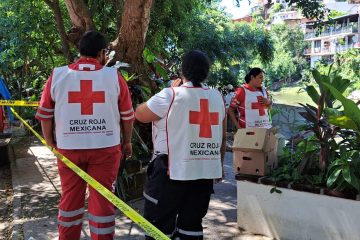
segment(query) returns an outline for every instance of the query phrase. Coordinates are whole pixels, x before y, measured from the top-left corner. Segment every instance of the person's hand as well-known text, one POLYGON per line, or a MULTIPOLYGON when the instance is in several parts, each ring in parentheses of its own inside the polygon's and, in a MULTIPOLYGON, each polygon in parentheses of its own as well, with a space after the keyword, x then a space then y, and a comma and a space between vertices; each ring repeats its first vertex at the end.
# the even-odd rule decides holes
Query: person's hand
POLYGON ((55 142, 51 139, 47 140, 45 140, 47 145, 53 148, 56 148, 56 142, 55 142))
POLYGON ((132 154, 132 146, 131 142, 127 143, 123 143, 122 148, 123 153, 125 154, 126 159, 131 158, 132 154))
POLYGON ((214 179, 214 182, 215 184, 220 183, 224 180, 225 176, 224 167, 222 170, 222 177, 217 179, 214 179))
POLYGON ((182 81, 179 77, 178 79, 172 81, 174 82, 171 83, 171 87, 177 87, 181 85, 182 81))
POLYGON ((266 106, 270 106, 271 104, 271 100, 268 98, 262 97, 259 99, 259 103, 266 106))

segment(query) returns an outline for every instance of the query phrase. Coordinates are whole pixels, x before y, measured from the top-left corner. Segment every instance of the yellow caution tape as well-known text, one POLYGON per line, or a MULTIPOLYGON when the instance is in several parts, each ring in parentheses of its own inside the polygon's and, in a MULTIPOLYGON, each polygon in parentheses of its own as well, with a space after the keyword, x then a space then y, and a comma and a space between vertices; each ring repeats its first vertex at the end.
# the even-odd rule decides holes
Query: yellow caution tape
POLYGON ((1 105, 6 106, 22 106, 33 107, 37 107, 39 106, 39 102, 37 101, 31 101, 15 100, 0 100, 0 107, 1 105))
MULTIPOLYGON (((85 181, 91 186, 95 189, 115 206, 128 217, 148 233, 152 237, 156 239, 163 240, 170 240, 170 238, 163 233, 154 226, 148 221, 139 214, 125 203, 117 197, 110 191, 89 175, 72 162, 67 158, 60 153, 54 148, 49 146, 46 142, 25 120, 21 118, 15 110, 11 107, 10 109, 17 118, 27 127, 28 127, 31 132, 46 146, 53 152, 56 157, 62 161, 71 169, 76 173, 85 181)), ((17 100, 13 102, 18 102, 17 100)))

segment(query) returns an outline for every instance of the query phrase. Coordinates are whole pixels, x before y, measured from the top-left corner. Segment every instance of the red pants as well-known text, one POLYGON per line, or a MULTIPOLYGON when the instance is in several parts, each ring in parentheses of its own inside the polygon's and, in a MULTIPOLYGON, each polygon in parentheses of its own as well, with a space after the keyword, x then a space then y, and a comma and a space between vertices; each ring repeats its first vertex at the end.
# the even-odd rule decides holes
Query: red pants
MULTIPOLYGON (((85 181, 81 179, 78 175, 66 166, 62 161, 58 159, 58 168, 61 180, 62 194, 59 206, 58 222, 59 236, 59 240, 75 240, 80 239, 85 200, 85 194, 87 185, 85 181)), ((69 150, 57 149, 62 154, 108 189, 114 191, 114 187, 120 162, 121 154, 121 149, 119 145, 113 147, 98 149, 74 150, 69 150)), ((114 206, 89 185, 89 190, 88 213, 90 229, 92 239, 102 240, 107 239, 113 239, 115 227, 115 213, 114 206)))

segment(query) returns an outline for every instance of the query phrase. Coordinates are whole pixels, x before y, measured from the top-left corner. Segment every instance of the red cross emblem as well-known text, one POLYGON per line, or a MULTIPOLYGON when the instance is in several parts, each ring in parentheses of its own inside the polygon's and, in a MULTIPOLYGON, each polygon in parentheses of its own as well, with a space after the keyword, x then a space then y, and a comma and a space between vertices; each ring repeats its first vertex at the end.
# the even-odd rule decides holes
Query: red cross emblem
POLYGON ((81 105, 81 115, 92 115, 93 113, 93 104, 96 103, 105 103, 105 92, 103 91, 92 91, 92 80, 80 80, 80 90, 79 92, 73 91, 68 92, 68 103, 80 103, 81 105))
POLYGON ((189 120, 190 124, 199 124, 200 126, 199 138, 210 138, 212 137, 212 133, 211 126, 214 125, 219 125, 219 113, 217 112, 209 112, 209 106, 208 99, 200 99, 200 112, 194 111, 190 111, 189 116, 189 120))
POLYGON ((258 102, 252 103, 251 104, 251 108, 253 109, 257 109, 259 110, 259 114, 260 116, 264 116, 265 114, 265 109, 267 108, 266 106, 261 104, 260 101, 262 98, 262 96, 257 96, 257 98, 258 102))

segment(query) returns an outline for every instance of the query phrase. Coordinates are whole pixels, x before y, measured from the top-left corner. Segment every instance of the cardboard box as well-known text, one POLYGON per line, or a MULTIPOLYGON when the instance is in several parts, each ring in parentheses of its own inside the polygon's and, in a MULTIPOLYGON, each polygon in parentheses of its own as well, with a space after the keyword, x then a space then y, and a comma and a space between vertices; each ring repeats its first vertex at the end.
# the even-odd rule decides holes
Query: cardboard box
POLYGON ((263 176, 269 174, 273 169, 277 168, 278 163, 276 151, 264 152, 248 152, 233 150, 233 161, 235 172, 243 174, 263 176))
POLYGON ((238 129, 238 130, 234 137, 233 148, 234 152, 235 150, 246 151, 244 152, 250 151, 255 152, 253 151, 260 152, 269 152, 275 150, 277 147, 277 138, 275 137, 276 129, 256 128, 245 128, 243 129, 238 129))

